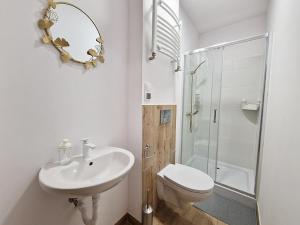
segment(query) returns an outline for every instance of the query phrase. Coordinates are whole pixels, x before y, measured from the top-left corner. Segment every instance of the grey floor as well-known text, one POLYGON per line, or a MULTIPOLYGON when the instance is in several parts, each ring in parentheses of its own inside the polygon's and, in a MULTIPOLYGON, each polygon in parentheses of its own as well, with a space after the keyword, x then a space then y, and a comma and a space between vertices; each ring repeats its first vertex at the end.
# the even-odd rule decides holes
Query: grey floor
POLYGON ((194 206, 198 208, 212 216, 228 224, 229 225, 257 225, 257 219, 256 210, 252 208, 250 208, 233 200, 225 198, 219 195, 215 194, 212 195, 212 196, 205 201, 200 203, 196 203, 194 206))

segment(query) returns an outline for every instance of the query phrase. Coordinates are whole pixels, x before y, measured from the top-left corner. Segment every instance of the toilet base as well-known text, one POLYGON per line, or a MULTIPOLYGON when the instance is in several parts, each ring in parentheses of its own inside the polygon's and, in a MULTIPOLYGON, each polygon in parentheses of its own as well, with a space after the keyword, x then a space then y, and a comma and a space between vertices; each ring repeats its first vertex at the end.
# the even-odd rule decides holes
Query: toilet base
POLYGON ((167 204, 171 206, 173 206, 180 209, 183 209, 191 205, 196 202, 199 202, 207 198, 212 194, 208 193, 200 196, 200 194, 197 199, 188 195, 185 195, 185 193, 179 193, 176 189, 172 188, 167 185, 165 185, 163 180, 159 178, 158 177, 157 186, 158 199, 163 201, 167 204))
POLYGON ((170 164, 162 169, 156 176, 157 180, 156 181, 158 197, 160 200, 164 200, 165 202, 174 206, 181 209, 185 208, 193 203, 202 201, 206 199, 211 195, 213 191, 214 183, 212 179, 207 175, 202 172, 186 166, 178 164, 174 165, 170 164), (198 179, 201 182, 196 182, 196 190, 193 181, 198 179), (184 179, 187 174, 189 175, 187 180, 184 179), (181 182, 177 183, 179 179, 181 182))
POLYGON ((169 187, 164 185, 162 180, 158 180, 157 185, 157 187, 158 199, 165 202, 166 204, 177 207, 178 208, 183 208, 185 204, 184 202, 180 201, 177 194, 173 189, 169 187))

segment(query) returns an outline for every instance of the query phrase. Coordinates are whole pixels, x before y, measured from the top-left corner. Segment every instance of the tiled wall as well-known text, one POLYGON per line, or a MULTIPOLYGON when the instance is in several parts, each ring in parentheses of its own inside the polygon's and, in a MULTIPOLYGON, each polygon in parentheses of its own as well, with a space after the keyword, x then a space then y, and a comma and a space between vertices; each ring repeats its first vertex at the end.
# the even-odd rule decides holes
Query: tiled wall
POLYGON ((265 66, 265 40, 259 40, 225 48, 223 54, 223 67, 221 92, 220 111, 219 133, 218 144, 218 159, 224 162, 243 167, 255 170, 257 157, 258 141, 258 134, 260 126, 259 111, 247 111, 241 110, 241 103, 244 98, 251 103, 255 103, 262 100, 262 95, 263 81, 265 66))

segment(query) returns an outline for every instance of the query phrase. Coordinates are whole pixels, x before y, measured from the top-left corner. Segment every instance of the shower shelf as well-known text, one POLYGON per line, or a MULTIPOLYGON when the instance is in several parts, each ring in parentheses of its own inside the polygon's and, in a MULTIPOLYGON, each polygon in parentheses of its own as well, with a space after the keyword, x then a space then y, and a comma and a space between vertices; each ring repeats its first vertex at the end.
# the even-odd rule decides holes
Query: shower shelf
POLYGON ((258 103, 248 103, 248 101, 244 99, 243 98, 241 105, 241 109, 247 111, 258 111, 260 107, 261 102, 259 101, 256 102, 258 103))
POLYGON ((160 53, 168 57, 172 60, 171 62, 176 64, 175 72, 181 71, 180 63, 181 59, 180 58, 181 50, 180 52, 181 46, 181 22, 176 14, 167 3, 163 0, 153 0, 152 26, 152 53, 148 60, 154 60, 159 52, 160 53), (161 12, 168 15, 171 21, 166 19, 157 12, 161 12))

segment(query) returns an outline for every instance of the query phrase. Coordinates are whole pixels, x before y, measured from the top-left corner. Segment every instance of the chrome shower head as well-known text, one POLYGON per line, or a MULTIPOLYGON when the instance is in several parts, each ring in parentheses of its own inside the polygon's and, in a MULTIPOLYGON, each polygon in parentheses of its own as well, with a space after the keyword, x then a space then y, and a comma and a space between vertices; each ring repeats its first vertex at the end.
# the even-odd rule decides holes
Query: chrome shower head
POLYGON ((196 68, 196 69, 191 72, 191 75, 197 74, 196 73, 201 66, 207 61, 205 60, 201 62, 196 68))

